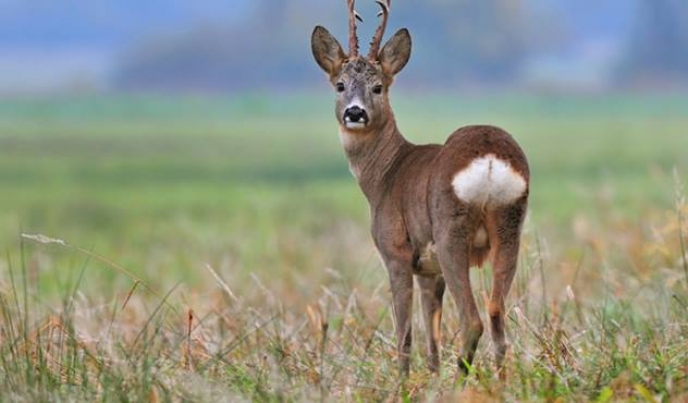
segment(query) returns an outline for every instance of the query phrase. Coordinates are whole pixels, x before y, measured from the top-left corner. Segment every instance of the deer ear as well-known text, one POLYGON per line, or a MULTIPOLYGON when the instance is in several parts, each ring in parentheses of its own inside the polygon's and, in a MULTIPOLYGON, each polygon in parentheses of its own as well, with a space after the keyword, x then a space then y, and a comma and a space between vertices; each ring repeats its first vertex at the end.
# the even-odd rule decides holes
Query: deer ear
POLYGON ((330 33, 327 29, 321 26, 316 26, 311 37, 311 47, 313 55, 317 63, 324 71, 330 75, 332 75, 339 70, 347 56, 339 43, 330 33))
POLYGON ((405 28, 398 30, 391 39, 390 38, 381 50, 378 58, 384 73, 394 76, 403 69, 409 60, 412 46, 410 32, 405 28))

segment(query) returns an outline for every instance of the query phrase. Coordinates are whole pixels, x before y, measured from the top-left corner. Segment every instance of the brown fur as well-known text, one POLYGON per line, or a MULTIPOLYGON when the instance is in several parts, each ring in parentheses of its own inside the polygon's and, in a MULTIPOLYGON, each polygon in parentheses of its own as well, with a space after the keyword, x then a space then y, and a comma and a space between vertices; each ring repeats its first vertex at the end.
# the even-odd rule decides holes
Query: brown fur
POLYGON ((528 187, 519 199, 507 205, 476 205, 467 203, 458 198, 452 186, 453 177, 477 158, 491 153, 507 163, 529 184, 529 170, 526 156, 513 138, 503 130, 492 126, 468 126, 455 131, 443 145, 415 145, 407 141, 398 130, 388 97, 388 91, 394 77, 408 61, 411 45, 409 32, 401 29, 383 48, 375 61, 358 58, 342 60, 337 58, 344 53, 336 40, 323 27, 316 27, 312 41, 313 52, 318 63, 328 74, 333 85, 345 88, 337 96, 335 110, 340 126, 346 155, 359 184, 370 205, 372 222, 372 236, 388 271, 392 291, 400 371, 408 374, 411 342, 411 314, 414 274, 419 285, 425 325, 428 333, 427 344, 428 367, 435 372, 439 365, 438 339, 443 295, 446 283, 459 309, 462 338, 458 364, 464 372, 473 359, 483 327, 470 286, 469 267, 490 259, 495 269, 489 313, 497 366, 501 369, 506 349, 504 334, 504 301, 515 274, 522 223, 526 212, 528 187), (345 110, 353 99, 358 99, 370 117, 364 128, 349 129, 344 119, 345 110), (484 227, 487 237, 484 244, 475 246, 476 232, 484 227), (382 94, 376 94, 370 89, 379 84, 384 86, 382 94))

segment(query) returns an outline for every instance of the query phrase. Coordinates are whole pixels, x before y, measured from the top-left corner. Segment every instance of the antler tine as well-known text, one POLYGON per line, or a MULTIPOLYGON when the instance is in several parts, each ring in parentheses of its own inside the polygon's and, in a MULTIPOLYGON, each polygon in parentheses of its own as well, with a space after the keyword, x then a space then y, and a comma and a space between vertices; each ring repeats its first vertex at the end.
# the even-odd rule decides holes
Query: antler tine
POLYGON ((382 18, 380 24, 376 30, 370 45, 370 51, 369 49, 368 59, 372 61, 377 61, 379 54, 381 44, 384 34, 386 27, 390 9, 391 5, 391 0, 376 0, 376 2, 381 8, 381 10, 377 16, 382 18))
POLYGON ((355 9, 355 0, 347 0, 348 7, 349 11, 349 58, 354 58, 358 57, 359 47, 359 43, 356 31, 357 29, 356 24, 356 20, 363 22, 363 20, 355 9))

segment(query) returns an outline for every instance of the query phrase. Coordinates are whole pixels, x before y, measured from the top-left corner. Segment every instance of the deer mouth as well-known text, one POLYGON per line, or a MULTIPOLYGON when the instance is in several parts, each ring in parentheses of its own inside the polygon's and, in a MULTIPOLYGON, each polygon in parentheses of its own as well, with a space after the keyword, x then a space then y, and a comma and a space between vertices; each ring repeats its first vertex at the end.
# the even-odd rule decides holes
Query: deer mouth
POLYGON ((367 126, 367 121, 360 121, 356 122, 350 121, 345 119, 345 127, 348 129, 363 129, 367 126))

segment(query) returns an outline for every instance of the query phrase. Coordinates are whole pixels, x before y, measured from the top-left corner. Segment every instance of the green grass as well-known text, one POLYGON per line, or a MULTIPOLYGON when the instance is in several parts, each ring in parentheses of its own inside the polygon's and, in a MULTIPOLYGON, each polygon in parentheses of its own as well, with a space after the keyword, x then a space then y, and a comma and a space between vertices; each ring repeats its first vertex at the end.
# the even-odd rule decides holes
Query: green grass
MULTIPOLYGON (((421 324, 416 318, 412 378, 400 385, 396 372, 387 280, 368 233, 368 207, 348 171, 336 132, 330 97, 305 94, 274 96, 260 94, 232 97, 173 97, 127 96, 0 100, 0 243, 6 256, 0 263, 0 395, 14 401, 343 401, 383 401, 394 397, 416 401, 497 401, 679 401, 688 397, 688 280, 685 265, 686 210, 673 176, 688 179, 688 99, 678 95, 634 95, 561 97, 512 94, 493 96, 393 93, 396 114, 402 131, 414 142, 442 142, 457 126, 491 122, 512 131, 530 157, 532 176, 531 202, 518 277, 509 299, 509 381, 502 385, 493 378, 489 334, 481 342, 474 372, 463 389, 456 384, 454 363, 458 329, 454 306, 447 297, 444 325, 443 373, 435 378, 423 369, 421 324), (64 240, 68 245, 24 239, 21 234, 42 234, 64 240)), ((474 272, 474 286, 480 306, 490 278, 490 269, 474 272)))

